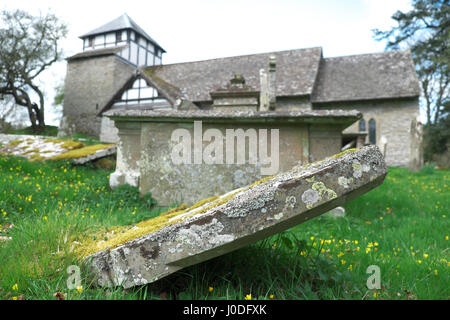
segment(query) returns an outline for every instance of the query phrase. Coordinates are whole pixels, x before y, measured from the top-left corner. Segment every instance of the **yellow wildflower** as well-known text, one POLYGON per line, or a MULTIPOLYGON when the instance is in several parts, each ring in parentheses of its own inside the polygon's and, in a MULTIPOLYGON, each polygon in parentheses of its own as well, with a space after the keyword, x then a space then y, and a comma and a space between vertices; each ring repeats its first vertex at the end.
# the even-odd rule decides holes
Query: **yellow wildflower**
POLYGON ((252 300, 252 298, 251 294, 247 294, 245 297, 245 300, 252 300))

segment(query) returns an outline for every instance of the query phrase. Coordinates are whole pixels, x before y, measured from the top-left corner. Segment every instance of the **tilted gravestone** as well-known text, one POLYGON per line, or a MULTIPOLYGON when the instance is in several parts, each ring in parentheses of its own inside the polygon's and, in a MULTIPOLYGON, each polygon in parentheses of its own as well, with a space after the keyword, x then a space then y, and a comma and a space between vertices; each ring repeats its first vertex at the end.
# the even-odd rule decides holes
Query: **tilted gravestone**
POLYGON ((249 186, 238 189, 218 197, 204 200, 187 209, 173 210, 156 218, 145 221, 131 227, 122 227, 110 233, 103 240, 84 245, 84 254, 100 286, 114 286, 121 285, 126 288, 155 281, 185 267, 222 255, 287 229, 328 211, 380 185, 388 172, 382 155, 376 146, 368 146, 355 150, 351 150, 312 164, 294 168, 288 172, 258 181, 249 186))

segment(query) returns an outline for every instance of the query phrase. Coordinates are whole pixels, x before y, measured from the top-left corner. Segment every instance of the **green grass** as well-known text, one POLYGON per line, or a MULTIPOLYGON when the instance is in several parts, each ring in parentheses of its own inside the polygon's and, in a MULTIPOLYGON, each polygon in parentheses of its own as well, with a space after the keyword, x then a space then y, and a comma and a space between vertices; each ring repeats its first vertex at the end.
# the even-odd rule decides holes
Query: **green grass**
MULTIPOLYGON (((54 126, 46 125, 44 130, 38 133, 33 132, 32 127, 28 127, 21 129, 15 130, 8 132, 8 134, 23 135, 33 135, 52 136, 56 137, 58 133, 58 127, 54 126)), ((75 133, 70 137, 62 137, 57 139, 66 140, 81 141, 87 145, 91 145, 100 143, 99 138, 92 137, 85 134, 79 133, 75 133)))
MULTIPOLYGON (((39 132, 39 135, 50 136, 57 136, 58 131, 58 127, 56 126, 52 126, 48 125, 44 127, 43 131, 39 132)), ((14 130, 10 132, 8 132, 8 134, 27 135, 36 135, 31 126, 22 129, 14 130)))
POLYGON ((66 162, 31 163, 21 158, 0 158, 0 224, 3 231, 0 235, 12 237, 11 241, 0 242, 0 298, 55 299, 54 293, 60 292, 70 299, 243 299, 249 294, 254 299, 450 299, 449 259, 449 245, 450 171, 427 170, 411 174, 407 169, 391 168, 386 180, 380 187, 344 205, 348 214, 343 218, 319 217, 282 233, 231 253, 185 269, 149 285, 126 290, 120 288, 101 290, 91 286, 84 268, 71 252, 72 242, 91 230, 132 223, 158 215, 162 210, 156 208, 150 196, 141 198, 135 188, 124 187, 111 191, 108 186, 108 172, 91 166, 75 167, 66 162), (66 270, 69 265, 80 265, 82 269, 82 290, 68 290, 66 283, 68 276, 66 270), (381 268, 381 290, 368 290, 365 284, 369 275, 366 271, 371 264, 381 268))

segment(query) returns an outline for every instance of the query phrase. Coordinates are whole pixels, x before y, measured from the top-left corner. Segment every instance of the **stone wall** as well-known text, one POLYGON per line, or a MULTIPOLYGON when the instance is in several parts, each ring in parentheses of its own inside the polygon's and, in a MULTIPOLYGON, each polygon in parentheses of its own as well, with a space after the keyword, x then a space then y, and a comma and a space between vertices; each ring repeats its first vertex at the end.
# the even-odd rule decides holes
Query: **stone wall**
MULTIPOLYGON (((140 189, 141 193, 151 192, 161 205, 167 205, 179 202, 185 202, 192 204, 201 199, 219 195, 265 177, 261 173, 261 167, 269 166, 259 161, 254 165, 248 163, 248 141, 246 148, 246 164, 193 164, 186 164, 174 165, 171 159, 171 152, 173 145, 171 141, 171 133, 178 128, 189 129, 193 138, 193 122, 187 123, 159 123, 149 122, 142 125, 141 143, 142 147, 140 165, 140 189)), ((226 129, 236 129, 241 128, 245 130, 252 128, 256 130, 261 129, 268 129, 268 142, 267 149, 270 155, 271 146, 270 135, 270 128, 279 129, 279 172, 287 170, 291 167, 302 162, 308 162, 308 157, 304 158, 303 146, 301 142, 308 140, 307 127, 304 123, 293 126, 280 125, 234 124, 203 123, 203 131, 212 128, 220 130, 224 138, 223 144, 224 148, 223 156, 225 161, 226 129)), ((234 146, 234 153, 236 158, 238 141, 234 146)), ((204 148, 210 143, 204 142, 204 148)))
POLYGON ((100 136, 101 118, 96 116, 97 114, 121 87, 132 74, 135 69, 113 54, 108 56, 92 57, 83 59, 69 60, 67 67, 67 75, 65 81, 65 97, 64 102, 63 115, 67 117, 67 121, 75 126, 75 131, 81 133, 96 137, 100 136))
POLYGON ((276 109, 279 110, 295 111, 294 110, 300 111, 307 110, 311 110, 311 104, 310 97, 308 96, 299 96, 295 97, 277 97, 276 102, 276 109))
MULTIPOLYGON (((351 110, 355 109, 361 112, 366 123, 366 132, 369 128, 369 120, 373 118, 376 122, 376 137, 377 145, 382 149, 381 137, 385 137, 387 141, 386 150, 386 163, 390 166, 396 166, 407 167, 410 157, 410 149, 411 139, 410 135, 411 121, 415 119, 419 113, 418 98, 410 98, 406 99, 398 99, 361 102, 350 102, 318 104, 313 105, 313 109, 336 109, 351 110)), ((343 132, 348 133, 358 132, 359 128, 359 122, 356 122, 343 132)), ((370 138, 366 136, 366 144, 370 138)))
POLYGON ((115 143, 119 141, 118 132, 118 130, 115 125, 114 121, 106 117, 101 117, 101 125, 100 134, 99 138, 101 142, 115 143))

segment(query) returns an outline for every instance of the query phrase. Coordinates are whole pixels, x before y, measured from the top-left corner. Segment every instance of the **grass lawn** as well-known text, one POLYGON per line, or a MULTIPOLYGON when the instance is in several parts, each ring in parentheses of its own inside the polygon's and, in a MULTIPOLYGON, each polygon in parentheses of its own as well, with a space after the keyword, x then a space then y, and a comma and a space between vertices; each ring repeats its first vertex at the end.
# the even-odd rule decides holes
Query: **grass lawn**
MULTIPOLYGON (((28 127, 8 132, 8 134, 19 135, 40 135, 49 137, 53 136, 56 137, 58 133, 58 127, 56 126, 47 125, 42 132, 34 133, 32 127, 28 127)), ((57 139, 67 140, 82 141, 84 144, 89 145, 101 143, 98 139, 81 133, 75 133, 70 137, 63 137, 57 139)))
POLYGON ((392 168, 382 186, 346 204, 346 217, 335 219, 329 216, 322 216, 255 244, 195 266, 189 267, 149 285, 131 289, 96 289, 89 285, 85 269, 72 253, 73 242, 94 229, 134 223, 160 214, 162 209, 155 208, 149 195, 142 200, 135 188, 124 187, 111 191, 108 186, 108 172, 91 166, 75 167, 66 162, 28 162, 22 158, 0 158, 0 237, 12 237, 12 241, 0 241, 0 299, 56 299, 54 294, 65 295, 65 299, 243 299, 247 298, 256 299, 450 299, 450 254, 449 250, 450 172, 427 169, 419 173, 412 173, 402 168, 392 168), (71 265, 79 265, 82 271, 82 288, 67 290, 67 268, 71 265), (381 289, 367 289, 366 282, 370 274, 365 272, 371 264, 380 267, 381 289))
MULTIPOLYGON (((39 132, 40 135, 49 136, 57 136, 58 131, 58 127, 56 126, 46 125, 48 126, 45 126, 42 132, 39 132)), ((14 130, 10 132, 7 133, 9 134, 28 135, 36 135, 36 133, 34 133, 32 127, 30 126, 31 127, 27 127, 20 129, 14 130)))

